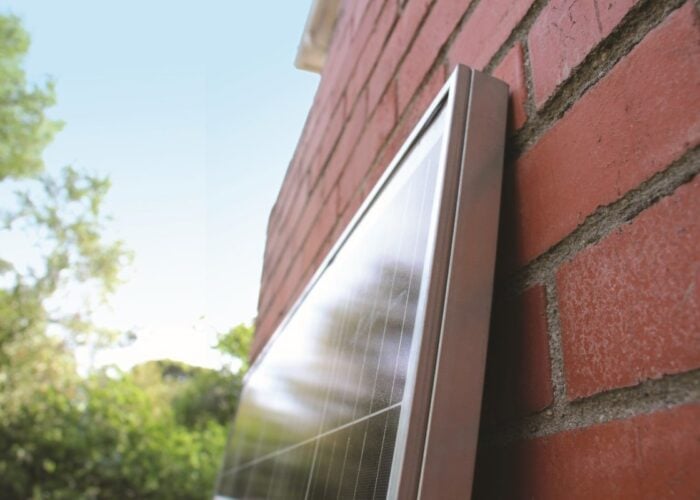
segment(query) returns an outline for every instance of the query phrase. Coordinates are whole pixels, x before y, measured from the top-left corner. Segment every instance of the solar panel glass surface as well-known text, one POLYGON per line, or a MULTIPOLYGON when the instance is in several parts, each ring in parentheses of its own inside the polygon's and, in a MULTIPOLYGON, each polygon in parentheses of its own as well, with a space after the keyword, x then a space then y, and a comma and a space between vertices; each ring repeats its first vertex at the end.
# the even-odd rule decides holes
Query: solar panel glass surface
POLYGON ((420 295, 425 292, 425 275, 429 270, 429 240, 439 198, 439 173, 444 136, 445 112, 437 113, 338 248, 329 262, 282 325, 246 380, 218 487, 218 495, 235 498, 362 498, 386 498, 412 345, 420 334, 416 319, 420 295))

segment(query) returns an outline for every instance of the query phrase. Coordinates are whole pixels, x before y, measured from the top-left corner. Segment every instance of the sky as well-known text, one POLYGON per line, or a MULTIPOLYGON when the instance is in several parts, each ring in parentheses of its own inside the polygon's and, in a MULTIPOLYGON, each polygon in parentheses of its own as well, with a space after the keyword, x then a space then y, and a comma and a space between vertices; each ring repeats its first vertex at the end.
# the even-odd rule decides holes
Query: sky
POLYGON ((50 173, 68 164, 110 177, 112 184, 105 210, 114 217, 108 234, 123 240, 136 256, 109 308, 100 312, 99 319, 108 326, 135 330, 139 339, 128 348, 112 349, 97 356, 96 364, 116 363, 124 368, 148 359, 169 358, 206 366, 217 366, 222 360, 211 348, 217 333, 255 318, 267 219, 300 134, 320 77, 294 68, 293 63, 311 0, 260 2, 201 0, 197 3, 172 0, 101 2, 86 0, 4 0, 0 12, 18 14, 33 40, 25 67, 31 82, 43 82, 48 75, 56 81, 58 103, 49 113, 67 124, 43 156, 50 173))

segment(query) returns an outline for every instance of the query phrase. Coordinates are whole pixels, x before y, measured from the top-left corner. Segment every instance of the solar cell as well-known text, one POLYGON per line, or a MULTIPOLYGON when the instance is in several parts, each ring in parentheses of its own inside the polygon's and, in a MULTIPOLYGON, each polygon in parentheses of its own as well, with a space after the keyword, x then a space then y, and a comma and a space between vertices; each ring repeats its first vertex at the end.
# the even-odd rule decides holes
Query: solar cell
POLYGON ((470 81, 473 98, 474 80, 466 68, 459 68, 436 100, 354 220, 252 368, 246 380, 217 487, 217 495, 230 498, 379 499, 406 491, 401 478, 402 469, 416 463, 408 443, 421 449, 426 430, 415 441, 408 438, 412 425, 425 426, 430 398, 429 388, 439 349, 439 324, 445 291, 467 118, 465 111, 470 81))

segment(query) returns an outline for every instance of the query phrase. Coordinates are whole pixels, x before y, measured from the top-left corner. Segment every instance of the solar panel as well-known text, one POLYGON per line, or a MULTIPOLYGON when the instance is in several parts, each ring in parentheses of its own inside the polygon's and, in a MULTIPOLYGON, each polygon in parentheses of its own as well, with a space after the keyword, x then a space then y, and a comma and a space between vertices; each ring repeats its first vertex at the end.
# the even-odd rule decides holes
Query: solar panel
MULTIPOLYGON (((504 86, 492 78, 459 66, 436 99, 249 372, 246 379, 217 486, 217 496, 226 498, 373 499, 416 496, 433 467, 423 462, 438 446, 428 416, 434 411, 438 423, 456 412, 442 410, 444 395, 453 396, 441 377, 440 362, 449 366, 453 355, 440 348, 456 334, 447 335, 443 327, 464 311, 453 309, 472 289, 480 294, 465 302, 471 313, 463 325, 472 324, 481 331, 463 332, 478 339, 475 350, 467 346, 466 358, 473 360, 476 380, 464 382, 481 388, 499 202, 506 92, 504 86), (473 278, 481 281, 471 288, 450 281, 451 273, 461 274, 452 257, 470 247, 462 233, 480 225, 486 225, 485 234, 469 234, 467 240, 487 240, 473 256, 464 256, 473 278), (463 201, 464 194, 480 185, 488 189, 470 196, 479 206, 463 201)), ((478 428, 479 394, 465 405, 478 428)), ((473 461, 474 448, 465 459, 473 461)))

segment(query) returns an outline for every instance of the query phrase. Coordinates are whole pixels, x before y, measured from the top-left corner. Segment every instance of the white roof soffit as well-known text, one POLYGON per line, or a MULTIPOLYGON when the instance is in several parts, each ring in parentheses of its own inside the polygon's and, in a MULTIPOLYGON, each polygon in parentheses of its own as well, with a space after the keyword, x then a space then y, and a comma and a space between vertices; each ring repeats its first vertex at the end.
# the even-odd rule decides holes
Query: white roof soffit
POLYGON ((313 0, 299 46, 295 62, 297 68, 317 73, 321 72, 324 65, 327 53, 332 37, 339 9, 339 0, 313 0))

